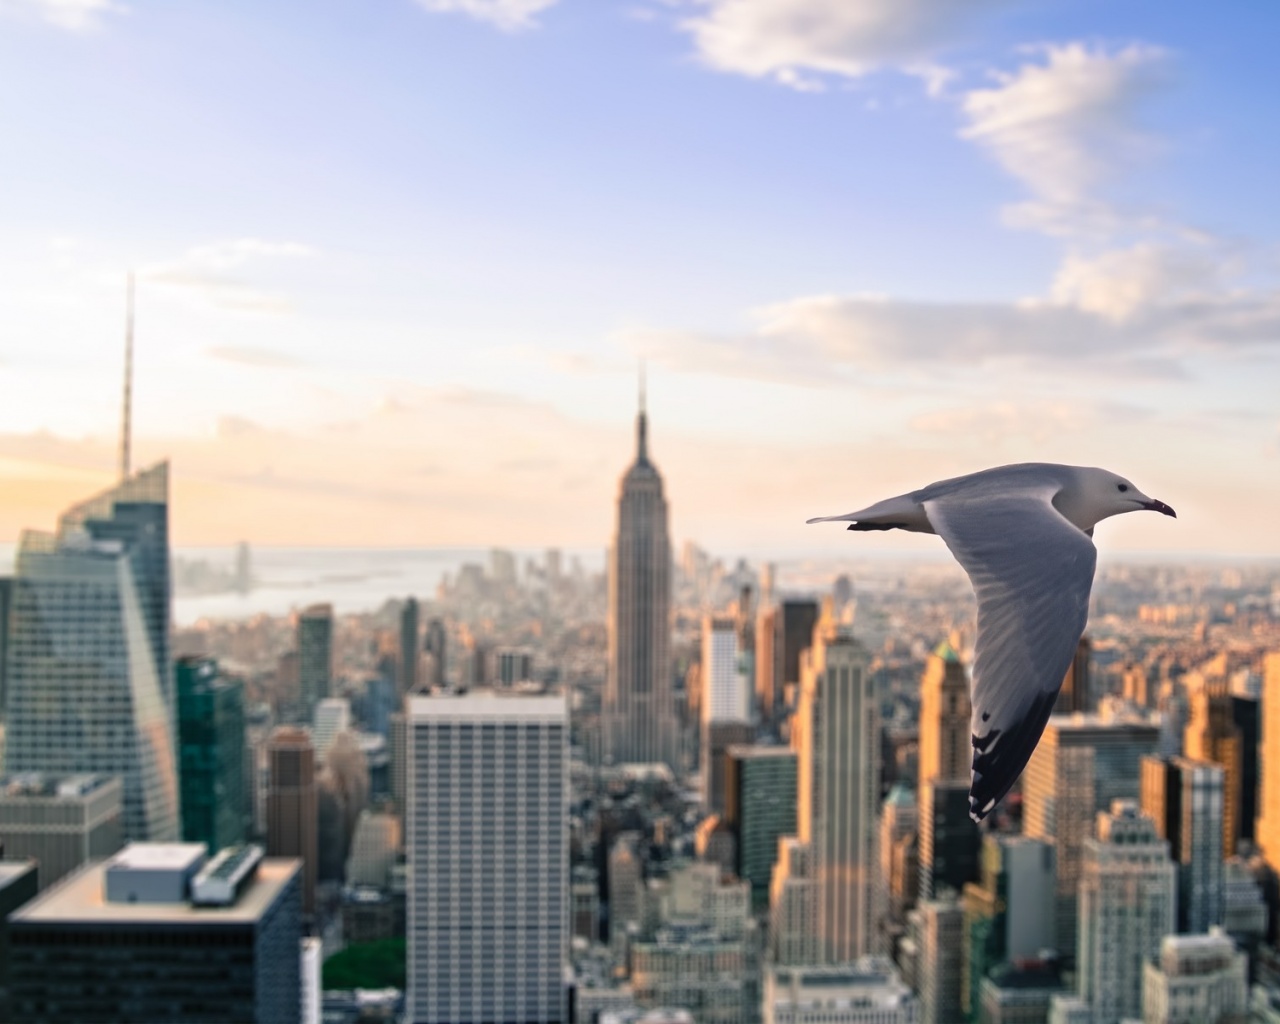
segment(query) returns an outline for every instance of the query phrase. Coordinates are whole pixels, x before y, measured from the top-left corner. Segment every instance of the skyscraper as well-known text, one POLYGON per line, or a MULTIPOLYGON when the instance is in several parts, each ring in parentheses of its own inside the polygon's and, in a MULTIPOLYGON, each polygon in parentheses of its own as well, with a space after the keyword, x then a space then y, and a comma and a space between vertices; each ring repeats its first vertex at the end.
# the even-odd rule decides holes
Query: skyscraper
POLYGON ((778 671, 778 653, 777 635, 778 609, 761 604, 755 631, 755 682, 756 704, 761 720, 767 723, 773 719, 781 692, 781 684, 778 671))
POLYGON ((827 617, 814 631, 814 645, 801 657, 801 693, 794 721, 793 743, 798 755, 799 783, 798 838, 812 846, 817 897, 816 924, 819 956, 825 963, 846 963, 875 951, 875 892, 877 824, 880 801, 880 717, 875 685, 868 670, 869 656, 864 647, 827 617))
POLYGON ((1223 856, 1235 855, 1242 806, 1243 736, 1235 721, 1233 699, 1225 677, 1204 679, 1191 696, 1190 719, 1184 733, 1184 752, 1188 758, 1220 764, 1224 772, 1224 801, 1220 824, 1223 834, 1223 856))
POLYGON ((1210 927, 1222 924, 1224 919, 1224 867, 1222 822, 1224 803, 1224 773, 1220 765, 1181 757, 1169 758, 1149 756, 1142 759, 1141 802, 1142 811, 1154 820, 1157 835, 1168 842, 1172 858, 1178 866, 1178 931, 1189 933, 1207 933, 1210 927))
POLYGON ((750 741, 750 693, 748 681, 739 671, 741 652, 736 624, 732 618, 707 616, 703 620, 701 666, 701 704, 700 709, 702 774, 704 806, 710 813, 722 813, 725 801, 725 758, 729 744, 750 741))
POLYGON ((919 880, 921 900, 931 899, 944 888, 960 892, 965 884, 978 878, 980 835, 969 813, 970 762, 972 756, 971 733, 971 706, 966 669, 951 641, 940 644, 928 659, 922 682, 922 703, 919 730, 919 880))
POLYGON ((618 506, 618 526, 610 553, 608 580, 608 664, 602 716, 604 758, 611 764, 664 762, 674 771, 679 769, 679 733, 675 714, 670 646, 671 556, 668 528, 668 510, 662 478, 648 454, 646 413, 642 402, 637 418, 637 457, 622 478, 618 506))
POLYGON ((300 613, 297 626, 299 661, 300 697, 304 721, 309 721, 317 703, 330 695, 333 669, 333 610, 330 604, 316 604, 305 609, 300 613))
POLYGON ((1083 713, 1091 710, 1093 698, 1091 682, 1091 661, 1092 645, 1088 636, 1082 636, 1078 643, 1076 652, 1067 671, 1055 702, 1054 713, 1059 714, 1083 713))
POLYGON ((63 774, 93 772, 120 776, 124 783, 124 838, 170 842, 178 838, 180 821, 168 655, 169 587, 167 529, 167 464, 160 463, 62 515, 56 534, 24 531, 18 547, 9 632, 6 770, 63 774))
POLYGON ((1085 840, 1079 895, 1080 918, 1077 957, 1079 993, 1092 1007, 1096 1024, 1111 1024, 1142 1015, 1143 964, 1158 954, 1163 937, 1176 931, 1176 873, 1168 854, 1168 844, 1157 837, 1153 820, 1141 813, 1135 801, 1116 800, 1110 812, 1098 813, 1096 839, 1085 840))
POLYGON ((400 616, 399 655, 399 688, 401 694, 411 692, 416 687, 419 656, 418 636, 419 632, 419 608, 417 600, 412 596, 407 598, 402 606, 400 616))
POLYGON ((214 852, 244 841, 249 819, 245 773, 245 720, 242 682, 222 676, 213 658, 181 657, 176 663, 180 778, 181 782, 183 838, 186 842, 203 842, 214 852))
POLYGON ((783 601, 777 627, 779 632, 775 644, 778 669, 775 679, 775 698, 780 701, 788 685, 800 685, 800 661, 802 652, 809 648, 813 641, 813 633, 819 617, 819 604, 811 599, 797 599, 783 601))
POLYGON ((446 679, 447 634, 444 622, 440 619, 434 618, 427 622, 424 644, 425 651, 432 656, 432 675, 426 682, 432 687, 444 687, 446 679))
POLYGON ((935 777, 945 780, 962 780, 968 785, 972 755, 971 736, 971 706, 966 668, 951 641, 944 641, 929 655, 921 685, 922 695, 919 744, 919 782, 923 783, 935 777))
POLYGON ((1023 775, 1024 803, 1023 831, 1026 835, 1053 843, 1056 849, 1057 879, 1057 949, 1065 957, 1076 949, 1077 899, 1085 841, 1092 836, 1097 813, 1109 807, 1114 799, 1137 799, 1140 791, 1140 758, 1156 752, 1160 737, 1159 724, 1144 715, 1127 715, 1105 706, 1102 713, 1052 717, 1023 775))
POLYGON ((1266 654, 1264 661, 1262 741, 1261 792, 1256 838, 1268 864, 1274 871, 1280 872, 1280 651, 1266 654))
POLYGON ((921 1024, 956 1024, 965 1018, 961 1005, 963 963, 963 937, 964 915, 955 894, 951 893, 944 899, 924 901, 917 906, 920 923, 920 966, 921 1024))
POLYGON ((456 1021, 511 1021, 526 1024, 567 1024, 568 1007, 564 976, 569 940, 568 817, 568 707, 563 695, 530 697, 477 691, 465 695, 408 698, 410 783, 406 835, 409 880, 406 1018, 418 1024, 449 1024, 456 1021))
POLYGON ((784 747, 736 746, 728 747, 724 822, 736 835, 736 875, 751 884, 753 904, 759 909, 767 904, 769 884, 778 854, 778 838, 796 833, 797 764, 795 752, 784 747))
POLYGON ((295 857, 303 859, 302 902, 304 915, 314 914, 315 892, 319 861, 318 840, 318 795, 315 776, 315 754, 307 733, 298 728, 280 727, 268 739, 268 752, 270 777, 267 798, 267 852, 273 857, 295 857))

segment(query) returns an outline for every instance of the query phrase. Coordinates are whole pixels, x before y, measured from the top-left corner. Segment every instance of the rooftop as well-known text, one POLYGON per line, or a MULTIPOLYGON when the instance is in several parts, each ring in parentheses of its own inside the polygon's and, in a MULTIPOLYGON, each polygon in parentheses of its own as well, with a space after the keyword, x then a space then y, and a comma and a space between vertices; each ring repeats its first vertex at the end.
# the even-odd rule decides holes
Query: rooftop
POLYGON ((114 782, 118 787, 121 782, 114 776, 87 773, 64 775, 39 772, 19 772, 0 777, 0 798, 38 798, 71 799, 82 798, 114 782))
POLYGON ((32 859, 15 860, 0 860, 0 891, 29 872, 37 869, 37 862, 32 859))
POLYGON ((182 870, 188 868, 197 860, 202 861, 206 856, 206 846, 201 843, 131 843, 104 864, 104 868, 115 868, 127 870, 182 870))
MULTIPOLYGON (((153 924, 206 926, 212 923, 241 924, 256 921, 274 901, 293 876, 301 871, 301 860, 276 858, 262 860, 255 880, 233 905, 209 908, 193 906, 189 903, 112 903, 105 899, 105 870, 110 861, 96 862, 68 876, 9 916, 10 924, 43 923, 96 925, 109 924, 153 924)), ((166 844, 180 847, 190 844, 166 844)))
POLYGON ((526 722, 567 722, 567 701, 563 694, 541 695, 512 694, 490 689, 475 689, 463 694, 435 694, 428 696, 410 695, 407 702, 410 721, 415 722, 445 719, 472 721, 487 718, 507 720, 516 719, 526 722))

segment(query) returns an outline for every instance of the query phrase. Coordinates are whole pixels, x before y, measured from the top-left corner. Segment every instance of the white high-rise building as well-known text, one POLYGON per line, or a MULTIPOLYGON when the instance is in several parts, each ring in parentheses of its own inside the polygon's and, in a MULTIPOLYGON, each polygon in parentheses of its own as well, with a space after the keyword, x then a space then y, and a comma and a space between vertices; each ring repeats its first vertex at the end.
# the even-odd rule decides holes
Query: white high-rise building
POLYGON ((419 1024, 449 1024, 456 1021, 520 1021, 529 1024, 566 1024, 568 1011, 564 974, 569 943, 568 816, 568 708, 564 696, 519 696, 474 690, 464 696, 408 696, 408 808, 406 830, 409 881, 406 1020, 419 1024))
POLYGON ((1158 955, 1162 939, 1176 930, 1176 868, 1169 856, 1168 843, 1158 837, 1153 819, 1140 811, 1135 801, 1116 800, 1110 812, 1097 815, 1097 839, 1086 840, 1079 891, 1080 916, 1077 953, 1079 994, 1092 1008, 1096 1024, 1112 1024, 1141 1015, 1144 963, 1158 955))
POLYGON ((703 621, 701 655, 702 690, 701 717, 703 722, 720 721, 747 721, 750 716, 750 693, 746 677, 740 673, 740 657, 737 624, 733 617, 717 617, 707 615, 703 621))
POLYGON ((798 753, 798 828, 800 840, 812 846, 817 907, 813 923, 816 927, 820 963, 848 963, 876 949, 876 894, 878 821, 880 805, 880 715, 876 689, 868 669, 869 656, 865 648, 827 615, 814 631, 814 645, 801 657, 801 693, 794 721, 793 744, 798 753))
POLYGON ((349 700, 343 698, 325 698, 318 701, 314 709, 313 724, 313 745, 315 749, 317 764, 323 764, 334 741, 339 733, 349 730, 351 726, 351 712, 349 700))
POLYGON ((741 659, 737 621, 731 617, 706 616, 703 621, 701 665, 700 745, 702 769, 703 804, 710 813, 723 813, 725 806, 725 781, 727 750, 730 743, 750 740, 750 684, 746 675, 740 673, 741 659))
POLYGON ((1165 936, 1161 943, 1159 960, 1144 964, 1143 1024, 1237 1024, 1247 1019, 1249 996, 1247 955, 1236 950, 1234 943, 1221 929, 1214 928, 1207 934, 1165 936))

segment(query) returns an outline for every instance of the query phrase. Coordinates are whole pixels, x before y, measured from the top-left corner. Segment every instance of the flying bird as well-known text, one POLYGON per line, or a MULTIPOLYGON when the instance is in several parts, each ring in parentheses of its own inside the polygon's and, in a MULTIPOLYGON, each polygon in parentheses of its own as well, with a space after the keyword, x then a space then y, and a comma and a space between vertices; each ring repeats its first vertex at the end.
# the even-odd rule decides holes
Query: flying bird
POLYGON ((977 636, 971 683, 973 757, 970 794, 970 816, 979 823, 1007 793, 1027 763, 1044 730, 1086 624, 1097 555, 1091 538, 1097 522, 1118 514, 1145 509, 1176 517, 1171 507, 1145 495, 1127 479, 1105 469, 1030 462, 998 467, 932 484, 848 514, 814 518, 807 522, 847 521, 852 531, 900 530, 939 534, 970 578, 977 600, 977 636))

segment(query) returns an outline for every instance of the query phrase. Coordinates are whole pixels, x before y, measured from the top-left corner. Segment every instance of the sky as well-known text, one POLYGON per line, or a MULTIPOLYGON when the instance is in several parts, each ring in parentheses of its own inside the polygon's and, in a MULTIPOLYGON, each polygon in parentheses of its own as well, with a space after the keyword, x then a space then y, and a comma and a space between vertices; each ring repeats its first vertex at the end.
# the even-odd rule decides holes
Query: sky
POLYGON ((1102 552, 1280 556, 1280 138, 1274 130, 1280 67, 1272 58, 1280 8, 1127 0, 281 0, 0 0, 0 543, 53 523, 63 507, 111 481, 117 460, 127 273, 135 273, 134 463, 172 459, 177 544, 604 546, 613 530, 618 479, 633 454, 638 365, 647 366, 651 451, 665 478, 674 534, 717 551, 925 550, 936 537, 822 535, 805 518, 848 511, 944 477, 1019 460, 1106 466, 1178 509, 1179 517, 1125 516, 1098 529, 1102 552))

